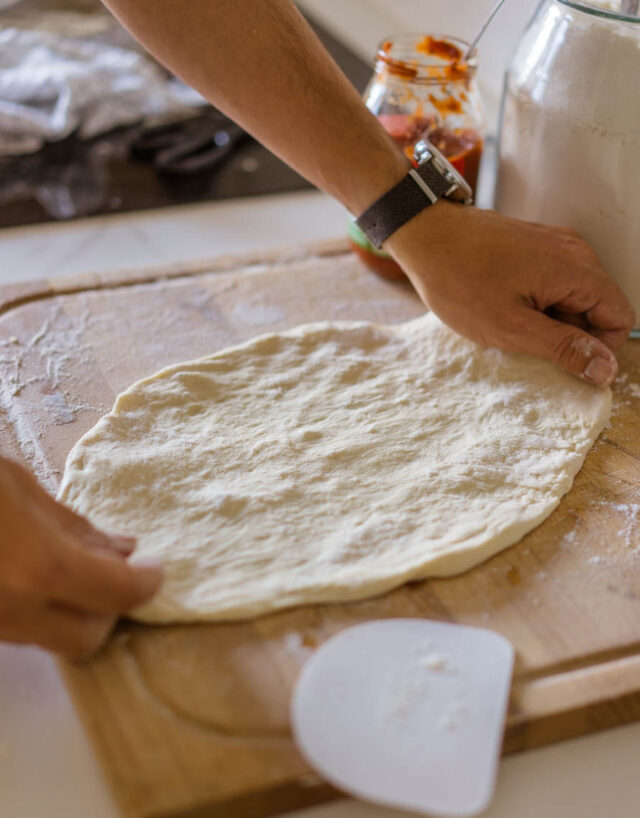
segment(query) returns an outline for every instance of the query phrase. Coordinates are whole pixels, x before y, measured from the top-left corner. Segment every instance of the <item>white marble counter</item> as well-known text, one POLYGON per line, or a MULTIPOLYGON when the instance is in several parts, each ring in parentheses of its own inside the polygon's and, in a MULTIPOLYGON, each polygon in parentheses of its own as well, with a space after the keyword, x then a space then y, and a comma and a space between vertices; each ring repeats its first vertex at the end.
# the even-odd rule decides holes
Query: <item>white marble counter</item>
POLYGON ((103 272, 152 265, 167 265, 176 262, 188 262, 234 252, 239 253, 306 240, 334 238, 345 232, 347 213, 337 202, 311 191, 158 209, 128 214, 102 216, 70 222, 12 228, 0 230, 0 283, 99 271, 103 272))

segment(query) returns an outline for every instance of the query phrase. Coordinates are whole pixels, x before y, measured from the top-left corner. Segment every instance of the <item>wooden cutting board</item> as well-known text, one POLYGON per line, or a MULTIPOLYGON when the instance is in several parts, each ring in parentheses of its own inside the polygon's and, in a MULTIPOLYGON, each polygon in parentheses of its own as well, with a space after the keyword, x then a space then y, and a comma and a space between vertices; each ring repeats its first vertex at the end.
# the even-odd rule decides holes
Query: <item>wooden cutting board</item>
MULTIPOLYGON (((333 792, 312 775, 291 742, 287 713, 290 690, 303 663, 317 645, 346 626, 373 618, 409 616, 464 623, 494 629, 512 640, 518 655, 504 750, 509 752, 640 719, 640 344, 631 341, 621 355, 623 379, 616 387, 612 421, 592 450, 570 493, 548 520, 518 544, 459 577, 414 583, 378 598, 352 604, 297 608, 249 622, 208 626, 152 627, 124 623, 99 657, 85 667, 61 663, 66 681, 125 815, 134 818, 173 818, 266 816, 329 797, 333 792)), ((91 276, 0 289, 0 371, 4 412, 0 412, 1 449, 25 461, 51 490, 55 490, 69 448, 111 406, 116 394, 135 380, 173 362, 193 358, 265 332, 319 319, 367 319, 386 324, 419 316, 423 308, 409 286, 389 283, 370 275, 341 243, 241 259, 225 259, 191 268, 91 276)))

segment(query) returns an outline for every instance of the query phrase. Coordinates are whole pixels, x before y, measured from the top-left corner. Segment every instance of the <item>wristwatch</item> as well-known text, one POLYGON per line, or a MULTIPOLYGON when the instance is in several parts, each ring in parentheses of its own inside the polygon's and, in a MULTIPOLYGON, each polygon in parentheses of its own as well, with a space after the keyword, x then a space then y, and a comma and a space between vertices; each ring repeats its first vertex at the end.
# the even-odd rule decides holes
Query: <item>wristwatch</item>
POLYGON ((379 249, 390 236, 420 212, 443 198, 463 204, 471 204, 473 200, 472 189, 463 177, 434 145, 425 139, 418 142, 414 148, 414 166, 403 179, 379 198, 356 219, 356 223, 365 234, 373 246, 379 249))

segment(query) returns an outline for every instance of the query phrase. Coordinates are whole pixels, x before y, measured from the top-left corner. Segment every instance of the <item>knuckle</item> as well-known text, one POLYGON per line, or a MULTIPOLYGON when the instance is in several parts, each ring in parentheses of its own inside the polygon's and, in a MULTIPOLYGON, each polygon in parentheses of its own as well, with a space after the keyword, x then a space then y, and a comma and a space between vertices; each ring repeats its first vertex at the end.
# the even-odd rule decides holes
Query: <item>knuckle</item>
POLYGON ((11 591, 21 596, 36 597, 47 597, 55 593, 60 586, 63 575, 63 569, 60 561, 55 554, 47 554, 38 553, 30 555, 26 558, 15 560, 3 568, 2 585, 11 591))
POLYGON ((581 371, 584 363, 587 358, 591 357, 591 353, 596 342, 585 337, 583 333, 577 331, 575 332, 568 332, 559 339, 554 348, 554 360, 575 371, 581 371))
POLYGON ((573 257, 590 263, 591 265, 596 264, 599 266, 595 252, 589 243, 576 231, 570 231, 561 233, 561 242, 564 249, 570 253, 573 257))
POLYGON ((579 231, 569 226, 563 226, 557 229, 566 236, 576 239, 582 240, 582 236, 579 231))
POLYGON ((20 596, 27 596, 38 595, 44 585, 42 579, 40 566, 35 562, 29 562, 17 561, 12 565, 8 566, 3 572, 2 583, 5 589, 14 594, 20 596))
POLYGON ((624 318, 625 324, 625 329, 631 331, 636 325, 636 319, 637 317, 635 309, 629 304, 626 309, 624 318))
POLYGON ((27 572, 27 577, 30 590, 42 593, 51 593, 56 591, 60 584, 60 580, 63 574, 62 566, 60 561, 55 552, 50 552, 33 561, 30 565, 27 572))

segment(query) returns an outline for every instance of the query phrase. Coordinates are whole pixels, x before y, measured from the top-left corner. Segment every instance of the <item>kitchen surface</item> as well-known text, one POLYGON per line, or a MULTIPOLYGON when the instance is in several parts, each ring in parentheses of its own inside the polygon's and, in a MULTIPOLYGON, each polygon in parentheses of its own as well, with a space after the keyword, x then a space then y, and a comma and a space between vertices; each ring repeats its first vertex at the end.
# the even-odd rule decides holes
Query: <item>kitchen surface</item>
MULTIPOLYGON (((0 229, 0 283, 6 304, 21 303, 26 310, 14 330, 38 341, 50 299, 61 299, 70 322, 62 328, 85 363, 97 348, 106 351, 86 375, 75 369, 66 384, 80 405, 107 411, 116 392, 169 361, 207 353, 197 333, 207 331, 211 304, 224 315, 239 293, 252 308, 236 314, 237 325, 222 323, 213 340, 216 349, 263 332, 325 317, 327 291, 333 295, 332 318, 365 318, 373 312, 382 324, 419 316, 421 308, 408 289, 365 274, 345 245, 347 212, 329 197, 285 178, 282 187, 169 206, 156 200, 153 208, 46 223, 26 214, 23 226, 0 229), (167 317, 184 327, 172 348, 146 351, 140 360, 113 368, 110 334, 119 320, 118 343, 140 347, 148 329, 167 317)), ((637 573, 637 517, 635 461, 620 452, 635 441, 635 401, 640 391, 635 349, 631 347, 622 355, 623 378, 613 392, 619 437, 597 447, 577 480, 570 507, 535 531, 524 555, 513 548, 467 576, 434 584, 435 592, 423 596, 415 585, 378 599, 370 610, 376 619, 453 610, 452 620, 505 632, 519 647, 514 686, 517 704, 508 715, 505 749, 493 802, 483 814, 490 818, 636 816, 639 802, 637 696, 637 596, 624 585, 637 573), (625 474, 613 510, 600 508, 594 489, 609 480, 609 461, 625 474), (601 596, 600 570, 609 572, 608 625, 590 617, 601 596), (578 510, 592 521, 588 531, 576 528, 578 510), (561 622, 571 622, 572 639, 564 639, 561 622), (483 610, 484 598, 501 601, 483 610)), ((405 813, 331 795, 287 749, 267 743, 286 726, 286 691, 311 650, 296 634, 327 636, 370 616, 361 606, 293 610, 249 627, 204 626, 142 635, 125 624, 89 675, 80 668, 58 666, 50 656, 36 649, 0 644, 0 812, 15 818, 126 818, 116 801, 139 798, 127 770, 154 777, 165 762, 161 753, 150 752, 149 738, 176 754, 195 747, 204 764, 178 781, 169 768, 157 787, 172 796, 189 780, 208 793, 207 759, 217 757, 201 727, 228 707, 228 729, 241 735, 248 723, 258 736, 254 755, 247 762, 231 741, 225 757, 226 775, 250 777, 256 788, 277 793, 252 807, 252 801, 219 802, 214 815, 274 815, 288 807, 285 790, 294 778, 313 807, 288 813, 300 818, 394 818, 405 813), (212 667, 224 667, 220 680, 190 687, 204 650, 212 667), (193 691, 183 723, 174 720, 176 690, 193 691), (263 696, 243 687, 242 672, 264 679, 263 696), (103 735, 100 766, 87 732, 103 735), (147 687, 131 687, 132 658, 147 687), (168 655, 175 661, 166 674, 158 660, 168 655), (155 711, 157 701, 165 702, 162 719, 155 711)), ((379 40, 402 30, 454 33, 470 39, 495 3, 463 0, 455 3, 369 0, 301 3, 353 65, 370 64, 379 40)), ((485 108, 489 146, 495 144, 503 73, 519 37, 537 3, 508 0, 480 47, 479 85, 485 108)), ((71 423, 46 430, 36 438, 47 462, 59 469, 77 434, 71 423)), ((34 356, 23 363, 25 423, 44 430, 47 421, 28 389, 43 363, 34 356)), ((495 166, 489 149, 477 190, 482 205, 490 203, 495 166)), ((241 163, 271 161, 254 155, 237 160, 241 163)))

